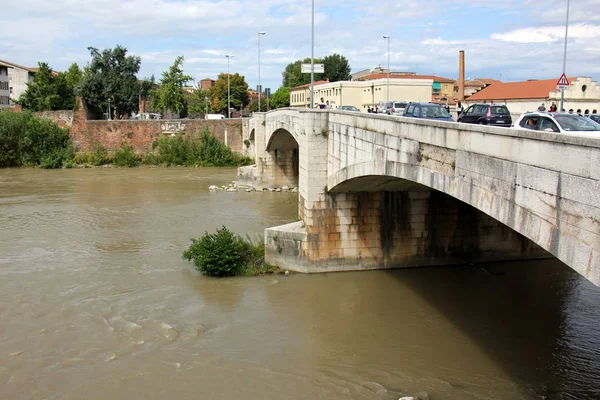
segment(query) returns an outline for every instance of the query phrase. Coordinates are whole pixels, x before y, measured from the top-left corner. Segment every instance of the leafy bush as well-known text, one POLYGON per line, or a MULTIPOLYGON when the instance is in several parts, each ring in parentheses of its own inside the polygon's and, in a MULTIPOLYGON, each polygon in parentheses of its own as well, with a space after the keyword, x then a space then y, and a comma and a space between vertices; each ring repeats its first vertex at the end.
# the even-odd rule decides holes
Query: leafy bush
POLYGON ((146 165, 160 165, 161 163, 159 156, 155 153, 150 152, 150 153, 145 154, 142 159, 142 163, 146 165))
POLYGON ((188 249, 183 252, 183 258, 193 262, 196 269, 206 275, 220 277, 238 275, 255 275, 275 272, 276 268, 264 263, 264 240, 254 241, 248 237, 245 239, 233 233, 224 226, 212 234, 207 232, 198 239, 191 239, 192 243, 188 249))
POLYGON ((95 142, 93 146, 92 152, 88 154, 88 162, 95 166, 101 166, 107 163, 108 159, 107 155, 108 155, 106 150, 100 142, 95 142))
POLYGON ((69 137, 68 129, 61 128, 49 119, 36 117, 29 112, 22 113, 0 112, 0 167, 39 166, 46 168, 58 168, 69 162, 69 158, 73 156, 72 147, 69 137))
POLYGON ((162 164, 169 166, 181 165, 190 166, 233 166, 246 165, 253 162, 250 158, 241 156, 234 152, 215 137, 209 133, 208 128, 204 127, 198 138, 184 137, 181 134, 174 137, 163 136, 153 143, 153 149, 156 149, 157 156, 162 164))
POLYGON ((127 144, 123 144, 121 148, 115 152, 113 160, 113 164, 117 166, 124 167, 136 167, 140 165, 140 160, 133 150, 131 146, 127 144))

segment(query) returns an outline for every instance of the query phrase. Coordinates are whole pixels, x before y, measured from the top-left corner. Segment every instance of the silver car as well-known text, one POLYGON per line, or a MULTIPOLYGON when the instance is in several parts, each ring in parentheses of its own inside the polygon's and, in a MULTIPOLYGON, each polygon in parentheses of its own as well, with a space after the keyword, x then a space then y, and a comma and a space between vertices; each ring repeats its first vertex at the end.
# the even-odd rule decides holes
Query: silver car
POLYGON ((383 113, 390 115, 401 116, 405 115, 404 114, 405 109, 407 105, 407 102, 399 101, 393 101, 385 103, 383 113))

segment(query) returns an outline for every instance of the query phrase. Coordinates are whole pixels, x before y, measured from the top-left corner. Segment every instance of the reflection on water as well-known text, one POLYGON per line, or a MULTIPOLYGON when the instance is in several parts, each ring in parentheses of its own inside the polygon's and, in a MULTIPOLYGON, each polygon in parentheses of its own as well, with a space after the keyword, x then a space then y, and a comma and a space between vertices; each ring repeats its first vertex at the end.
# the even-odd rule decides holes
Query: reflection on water
POLYGON ((600 291, 556 260, 464 267, 223 279, 208 279, 197 274, 180 256, 191 238, 224 225, 239 233, 259 233, 266 227, 285 223, 296 219, 297 197, 286 193, 207 192, 208 185, 228 183, 236 177, 233 169, 142 168, 49 171, 37 170, 0 170, 0 399, 36 398, 85 399, 127 398, 306 399, 335 398, 368 399, 396 399, 401 395, 425 391, 434 399, 535 399, 542 395, 552 399, 600 398, 600 291))

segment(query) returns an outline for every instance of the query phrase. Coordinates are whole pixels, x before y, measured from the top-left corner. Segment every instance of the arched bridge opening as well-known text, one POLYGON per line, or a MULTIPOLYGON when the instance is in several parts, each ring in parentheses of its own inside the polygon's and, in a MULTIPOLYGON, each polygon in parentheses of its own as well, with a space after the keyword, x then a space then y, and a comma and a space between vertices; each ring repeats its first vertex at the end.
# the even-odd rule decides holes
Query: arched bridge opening
POLYGON ((522 235, 477 209, 447 194, 408 180, 387 176, 370 175, 349 179, 328 190, 326 202, 317 205, 311 210, 312 224, 306 224, 307 234, 304 256, 311 264, 314 271, 321 269, 334 270, 390 268, 436 265, 444 265, 522 259, 544 258, 551 256, 540 247, 522 235))
POLYGON ((266 148, 265 157, 262 164, 262 176, 267 177, 267 181, 263 182, 271 187, 280 187, 284 186, 293 187, 298 187, 299 181, 299 145, 290 132, 284 129, 277 129, 271 136, 266 148))

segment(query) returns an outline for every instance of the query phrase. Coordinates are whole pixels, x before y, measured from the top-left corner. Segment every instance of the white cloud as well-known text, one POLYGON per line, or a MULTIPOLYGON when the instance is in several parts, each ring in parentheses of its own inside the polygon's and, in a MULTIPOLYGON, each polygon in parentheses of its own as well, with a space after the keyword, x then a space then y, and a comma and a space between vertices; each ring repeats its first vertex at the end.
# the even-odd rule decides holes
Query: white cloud
MULTIPOLYGON (((564 40, 565 30, 565 26, 552 26, 550 27, 533 27, 525 28, 503 33, 495 33, 491 35, 492 39, 509 42, 526 43, 542 43, 553 42, 559 40, 564 40)), ((584 24, 577 24, 569 27, 568 35, 569 39, 579 39, 600 38, 600 26, 584 24)))

